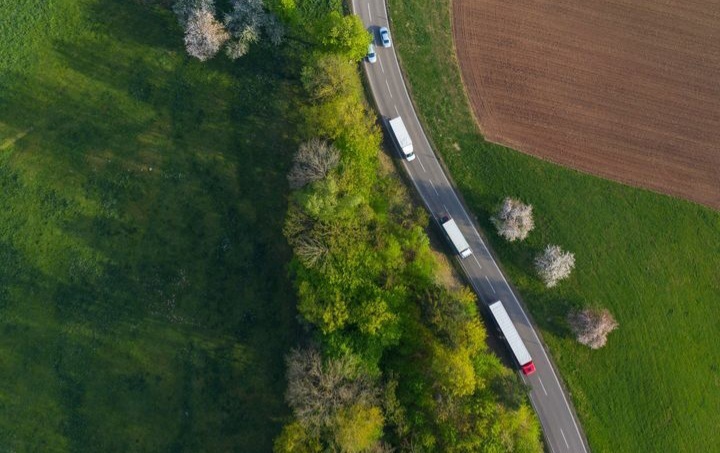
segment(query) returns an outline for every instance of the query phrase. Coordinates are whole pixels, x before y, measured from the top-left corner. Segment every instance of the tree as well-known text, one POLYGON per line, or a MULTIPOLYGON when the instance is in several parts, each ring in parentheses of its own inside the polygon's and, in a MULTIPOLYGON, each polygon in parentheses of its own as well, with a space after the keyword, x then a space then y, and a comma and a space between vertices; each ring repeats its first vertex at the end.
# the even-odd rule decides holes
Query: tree
POLYGON ((457 348, 457 349, 446 347, 439 343, 431 344, 431 369, 435 378, 435 383, 442 392, 452 397, 460 397, 472 394, 476 387, 477 383, 477 379, 472 360, 472 352, 464 348, 457 348))
POLYGON ((316 436, 312 436, 301 424, 296 421, 284 426, 280 436, 275 440, 273 449, 274 453, 320 453, 323 449, 320 441, 316 436))
POLYGON ((273 45, 278 45, 283 41, 284 31, 282 25, 273 14, 266 11, 262 0, 232 0, 232 11, 227 13, 224 18, 225 25, 233 39, 228 44, 226 51, 229 58, 236 59, 245 55, 248 51, 251 44, 259 41, 263 32, 273 45))
MULTIPOLYGON (((196 7, 190 8, 185 23, 185 36, 184 40, 188 54, 203 61, 213 57, 220 49, 225 42, 229 39, 229 35, 221 23, 216 20, 214 14, 214 7, 212 1, 208 0, 202 0, 196 3, 196 7)), ((180 2, 177 4, 182 4, 184 8, 178 8, 181 14, 185 14, 187 2, 180 2)))
POLYGON ((315 102, 346 95, 350 93, 356 92, 359 87, 357 81, 357 70, 355 65, 338 55, 334 54, 326 54, 318 56, 302 69, 301 76, 302 83, 311 100, 315 102))
POLYGON ((491 219, 493 223, 496 227, 499 235, 512 242, 518 240, 524 240, 534 227, 534 223, 531 205, 527 205, 516 199, 506 197, 496 216, 491 219))
POLYGON ((359 305, 355 319, 355 323, 360 331, 364 334, 373 336, 384 332, 389 324, 397 321, 398 316, 392 311, 386 299, 393 294, 388 291, 388 294, 379 293, 373 298, 369 298, 359 305))
POLYGON ((548 245, 543 253, 535 259, 535 265, 538 273, 545 284, 548 288, 553 287, 561 280, 567 278, 572 271, 575 265, 575 258, 573 253, 563 251, 558 245, 548 245))
POLYGON ((384 419, 382 412, 379 407, 360 404, 356 404, 342 409, 336 414, 333 430, 334 442, 341 452, 348 453, 357 453, 368 450, 371 447, 375 446, 382 434, 384 419))
POLYGON ((177 17, 180 24, 185 27, 191 15, 197 10, 209 10, 214 11, 214 0, 176 0, 173 4, 172 8, 177 17))
POLYGON ((572 330, 576 334, 577 341, 593 349, 598 349, 602 347, 606 344, 608 334, 617 328, 619 324, 615 320, 607 309, 588 309, 571 311, 568 316, 568 322, 572 330))
POLYGON ((292 245, 297 238, 305 234, 313 228, 314 222, 312 218, 304 212, 300 206, 296 203, 292 202, 288 204, 288 209, 283 230, 284 235, 292 245))
POLYGON ((329 253, 329 248, 322 240, 309 233, 297 237, 293 245, 295 253, 300 261, 307 267, 314 267, 323 264, 329 253))
POLYGON ((340 410, 356 405, 367 407, 374 406, 379 393, 368 375, 361 371, 358 358, 348 354, 338 358, 328 359, 324 364, 320 353, 314 349, 295 349, 286 357, 288 383, 286 399, 298 421, 311 432, 334 426, 340 410))
POLYGON ((340 158, 340 153, 335 147, 320 139, 314 138, 300 145, 298 151, 295 155, 293 161, 293 166, 288 175, 289 186, 293 189, 298 189, 312 182, 322 179, 333 169, 338 165, 340 158))
POLYGON ((538 420, 529 406, 525 405, 521 405, 517 410, 512 411, 504 410, 500 410, 498 416, 499 435, 503 449, 503 451, 511 451, 515 453, 539 453, 544 451, 539 441, 541 434, 541 428, 538 420))
POLYGON ((347 300, 334 288, 330 287, 329 283, 320 279, 316 282, 312 282, 308 278, 299 282, 298 289, 298 294, 299 298, 298 309, 304 320, 317 326, 324 335, 336 331, 345 327, 348 322, 349 315, 347 300))
POLYGON ((312 190, 300 193, 297 198, 298 202, 307 215, 316 220, 328 221, 328 222, 336 220, 339 216, 340 207, 339 203, 343 194, 335 178, 327 178, 316 182, 312 190))
POLYGON ((324 224, 315 222, 298 204, 291 202, 289 205, 283 230, 284 234, 300 262, 307 267, 311 268, 324 265, 326 259, 329 255, 330 250, 327 244, 327 229, 324 224))
POLYGON ((231 0, 232 10, 224 15, 224 25, 215 19, 215 10, 213 0, 177 0, 174 4, 173 9, 180 23, 185 29, 185 43, 189 54, 204 61, 214 56, 226 42, 226 52, 229 58, 236 59, 247 54, 251 44, 259 41, 262 35, 266 36, 272 44, 278 45, 282 42, 285 30, 274 14, 266 11, 262 0, 231 0))
POLYGON ((361 59, 366 55, 368 46, 371 42, 372 36, 365 28, 359 16, 355 15, 350 15, 344 16, 335 10, 323 17, 319 25, 318 35, 322 46, 328 51, 340 54, 353 61, 357 61, 361 59))

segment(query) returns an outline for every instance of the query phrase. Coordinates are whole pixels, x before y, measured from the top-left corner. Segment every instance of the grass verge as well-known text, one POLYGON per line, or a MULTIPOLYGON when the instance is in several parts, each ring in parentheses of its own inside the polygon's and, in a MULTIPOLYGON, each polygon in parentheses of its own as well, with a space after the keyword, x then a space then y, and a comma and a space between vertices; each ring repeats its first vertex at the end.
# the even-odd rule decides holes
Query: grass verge
POLYGON ((484 141, 472 117, 464 92, 453 48, 449 0, 390 0, 390 14, 396 45, 415 102, 427 130, 514 284, 518 287, 542 332, 569 388, 594 451, 701 451, 720 443, 720 435, 715 422, 720 406, 720 351, 717 347, 717 302, 720 298, 720 238, 720 214, 701 206, 581 174, 484 141), (611 334, 607 348, 593 352, 574 342, 563 319, 568 308, 594 303, 608 307, 620 322, 620 330, 611 334), (495 235, 488 218, 506 194, 518 197, 534 205, 537 227, 525 244, 507 244, 495 235), (532 258, 550 241, 576 253, 577 267, 572 278, 552 290, 545 290, 532 272, 532 258))

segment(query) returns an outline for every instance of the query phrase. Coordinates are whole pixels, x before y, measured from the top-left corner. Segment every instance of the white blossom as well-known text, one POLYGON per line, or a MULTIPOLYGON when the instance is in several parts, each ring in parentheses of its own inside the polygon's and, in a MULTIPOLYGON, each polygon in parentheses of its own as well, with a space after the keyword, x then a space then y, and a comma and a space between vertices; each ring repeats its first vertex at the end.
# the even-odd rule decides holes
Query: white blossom
POLYGON ((188 54, 202 61, 212 58, 229 38, 229 34, 220 22, 216 20, 212 3, 203 0, 198 8, 193 9, 189 14, 185 27, 185 43, 188 54))
POLYGON ((575 264, 575 258, 573 253, 563 251, 558 245, 548 245, 543 253, 535 259, 535 265, 539 275, 547 287, 554 287, 559 281, 568 277, 574 268, 575 264))
POLYGON ((512 242, 518 240, 524 240, 534 227, 534 223, 532 211, 532 206, 523 203, 519 200, 508 197, 506 197, 496 217, 491 219, 493 223, 496 227, 499 235, 512 242))
POLYGON ((617 328, 618 324, 607 309, 599 310, 589 309, 585 309, 580 311, 572 311, 568 316, 568 323, 575 334, 578 342, 587 346, 593 349, 598 349, 602 347, 606 344, 608 334, 617 328))

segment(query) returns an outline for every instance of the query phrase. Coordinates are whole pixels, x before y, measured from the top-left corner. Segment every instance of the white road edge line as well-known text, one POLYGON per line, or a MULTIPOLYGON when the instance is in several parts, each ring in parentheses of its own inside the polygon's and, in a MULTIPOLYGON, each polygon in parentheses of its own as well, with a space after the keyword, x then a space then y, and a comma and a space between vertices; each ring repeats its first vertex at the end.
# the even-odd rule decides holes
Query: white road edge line
POLYGON ((372 17, 370 7, 370 3, 367 3, 368 13, 369 19, 372 23, 372 17))
POLYGON ((430 179, 428 179, 429 182, 434 191, 435 191, 436 195, 440 195, 439 194, 432 180, 430 179))
POLYGON ((494 288, 487 275, 486 274, 485 278, 488 283, 490 286, 494 294, 496 294, 496 292, 494 288))
POLYGON ((385 82, 386 80, 386 85, 391 98, 393 98, 393 96, 391 90, 389 86, 388 80, 386 78, 385 82))
POLYGON ((563 428, 559 428, 561 434, 565 443, 567 448, 569 449, 569 445, 562 429, 563 428))
POLYGON ((543 383, 541 378, 538 375, 538 379, 545 394, 547 396, 548 394, 543 383))
MULTIPOLYGON (((551 372, 559 389, 564 403, 570 413, 570 416, 584 452, 587 452, 587 450, 581 436, 579 427, 576 421, 561 385, 553 367, 550 365, 551 372)), ((473 225, 473 229, 478 239, 485 249, 492 263, 509 289, 510 287, 505 277, 487 249, 484 242, 473 225)), ((515 291, 509 290, 516 304, 521 307, 521 312, 528 325, 532 325, 519 302, 514 292, 515 291)), ((420 187, 416 181, 412 181, 429 210, 430 203, 423 195, 420 187)), ((392 55, 393 61, 400 72, 399 64, 393 51, 392 55)), ((410 97, 405 85, 403 82, 402 87, 406 97, 409 101, 410 97)), ((542 354, 549 363, 550 361, 544 347, 541 347, 542 354)), ((537 334, 534 329, 530 329, 533 335, 539 344, 541 343, 537 334)), ((410 110, 416 115, 415 109, 412 103, 410 103, 410 110)), ((464 208, 461 204, 461 209, 464 215, 469 218, 464 208)), ((444 172, 442 172, 442 176, 449 185, 449 182, 444 172)), ((429 147, 429 143, 423 132, 423 139, 429 147)), ((478 289, 471 280, 471 284, 478 292, 478 289)), ((383 4, 385 9, 387 15, 387 5, 383 4)), ((452 191, 453 195, 457 198, 456 194, 452 191)), ((352 2, 354 8, 356 2, 352 2)), ((446 211, 447 213, 447 207, 443 205, 446 211)))
MULTIPOLYGON (((518 300, 517 297, 507 281, 505 275, 501 272, 497 263, 490 253, 478 232, 473 225, 473 230, 476 236, 481 243, 490 260, 496 269, 502 280, 508 288, 514 301, 520 308, 520 312, 528 325, 533 326, 518 300)), ((552 364, 550 364, 550 369, 561 396, 572 421, 584 453, 588 451, 586 448, 576 421, 556 373, 552 364)), ((454 191, 452 191, 453 197, 459 205, 463 214, 468 221, 472 223, 467 213, 457 197, 454 191)), ((542 344, 534 328, 529 329, 538 344, 542 344)), ((546 351, 544 347, 539 348, 546 361, 551 363, 546 351)), ((443 173, 443 177, 447 180, 447 176, 443 173)), ((411 108, 414 109, 411 103, 411 108)))

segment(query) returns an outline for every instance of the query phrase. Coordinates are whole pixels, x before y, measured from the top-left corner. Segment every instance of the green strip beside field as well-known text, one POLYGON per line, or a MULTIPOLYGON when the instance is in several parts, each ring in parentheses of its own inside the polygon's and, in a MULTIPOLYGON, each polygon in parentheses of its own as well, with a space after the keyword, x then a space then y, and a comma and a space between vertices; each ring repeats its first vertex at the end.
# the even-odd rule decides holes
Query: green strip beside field
POLYGON ((483 140, 469 111, 453 49, 449 0, 390 0, 390 17, 401 64, 410 83, 411 94, 429 134, 464 197, 486 233, 501 262, 539 326, 571 392, 593 451, 710 451, 720 444, 717 416, 720 411, 720 362, 718 305, 720 298, 720 214, 704 207, 596 178, 556 166, 483 140), (610 335, 607 348, 594 352, 575 343, 564 321, 568 308, 596 304, 609 308, 621 326, 610 335), (488 218, 506 195, 518 197, 534 206, 537 227, 526 243, 509 245, 496 236, 488 218), (556 243, 576 254, 577 266, 571 278, 552 290, 545 290, 532 271, 532 258, 548 243, 556 243))

